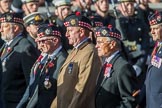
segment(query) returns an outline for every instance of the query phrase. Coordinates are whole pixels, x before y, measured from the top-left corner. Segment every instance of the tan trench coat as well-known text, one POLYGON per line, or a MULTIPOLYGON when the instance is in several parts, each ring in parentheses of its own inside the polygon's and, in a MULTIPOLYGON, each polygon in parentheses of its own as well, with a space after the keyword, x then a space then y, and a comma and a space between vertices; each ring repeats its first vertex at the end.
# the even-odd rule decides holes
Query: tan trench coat
POLYGON ((58 81, 57 86, 58 87, 57 92, 57 97, 53 102, 51 106, 51 108, 94 108, 95 106, 95 89, 97 77, 100 71, 101 66, 101 62, 97 54, 97 51, 92 43, 86 42, 85 42, 77 49, 72 51, 69 55, 67 59, 63 65, 60 71, 60 73, 58 77, 58 81))

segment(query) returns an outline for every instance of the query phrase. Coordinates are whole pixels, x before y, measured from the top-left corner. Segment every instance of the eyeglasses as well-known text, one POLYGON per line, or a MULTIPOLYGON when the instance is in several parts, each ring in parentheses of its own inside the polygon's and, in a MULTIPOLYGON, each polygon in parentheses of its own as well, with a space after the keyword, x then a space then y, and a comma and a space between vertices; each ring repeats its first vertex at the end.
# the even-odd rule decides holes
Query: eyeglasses
POLYGON ((40 40, 36 42, 39 44, 46 44, 47 42, 53 40, 51 39, 48 39, 44 40, 40 40))
POLYGON ((110 43, 112 41, 96 41, 97 45, 98 44, 110 43))

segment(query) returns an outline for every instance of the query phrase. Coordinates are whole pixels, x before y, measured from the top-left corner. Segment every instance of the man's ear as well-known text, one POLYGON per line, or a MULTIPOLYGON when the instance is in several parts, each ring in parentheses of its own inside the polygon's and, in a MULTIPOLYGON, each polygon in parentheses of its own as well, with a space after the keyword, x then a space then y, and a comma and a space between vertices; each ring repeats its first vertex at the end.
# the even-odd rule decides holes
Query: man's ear
POLYGON ((83 34, 81 36, 85 35, 85 29, 81 28, 80 28, 79 32, 81 33, 79 34, 83 34))
POLYGON ((113 49, 116 45, 117 44, 116 41, 111 41, 111 49, 113 49))
POLYGON ((26 8, 26 7, 23 3, 22 8, 23 12, 26 8))
POLYGON ((27 25, 26 30, 29 34, 30 30, 30 27, 28 26, 27 25))
POLYGON ((17 32, 19 28, 19 26, 15 24, 14 26, 13 24, 13 28, 14 32, 17 32))

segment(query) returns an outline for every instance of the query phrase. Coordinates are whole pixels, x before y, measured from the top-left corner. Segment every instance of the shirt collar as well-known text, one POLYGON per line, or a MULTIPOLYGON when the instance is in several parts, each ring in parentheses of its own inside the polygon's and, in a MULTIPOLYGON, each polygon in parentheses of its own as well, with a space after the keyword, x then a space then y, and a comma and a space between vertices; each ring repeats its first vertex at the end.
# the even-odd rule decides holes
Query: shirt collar
POLYGON ((8 46, 12 43, 13 39, 11 40, 7 42, 6 41, 6 45, 8 45, 8 46))
POLYGON ((77 45, 75 47, 76 49, 81 46, 84 42, 86 42, 89 38, 88 37, 86 38, 77 45))
POLYGON ((53 58, 53 57, 57 55, 62 48, 62 46, 59 46, 53 53, 48 55, 52 60, 53 58))
POLYGON ((116 55, 120 52, 119 51, 115 51, 117 52, 114 52, 111 56, 106 58, 105 61, 105 62, 110 63, 110 62, 114 57, 116 55))
POLYGON ((45 62, 47 58, 47 53, 41 53, 42 57, 43 56, 41 60, 41 63, 45 63, 45 62))
POLYGON ((11 40, 5 43, 8 45, 9 46, 16 37, 21 36, 22 33, 19 33, 18 35, 11 40))

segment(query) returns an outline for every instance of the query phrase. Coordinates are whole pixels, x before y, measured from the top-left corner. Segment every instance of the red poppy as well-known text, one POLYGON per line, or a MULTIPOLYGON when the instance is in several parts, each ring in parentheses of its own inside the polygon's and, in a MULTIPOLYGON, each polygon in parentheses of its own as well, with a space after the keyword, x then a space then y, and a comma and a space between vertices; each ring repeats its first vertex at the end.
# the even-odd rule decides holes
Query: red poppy
POLYGON ((74 14, 76 14, 76 16, 80 16, 82 14, 78 11, 74 14))
POLYGON ((55 65, 51 62, 49 62, 48 65, 49 68, 53 67, 55 65))
POLYGON ((7 52, 11 52, 12 51, 11 47, 8 47, 7 50, 7 52))
POLYGON ((106 64, 105 67, 104 75, 105 77, 109 77, 110 75, 111 67, 112 69, 112 64, 106 64))
POLYGON ((44 56, 40 55, 37 60, 37 62, 40 62, 43 57, 44 56))
POLYGON ((106 64, 106 67, 110 67, 111 69, 112 65, 113 64, 106 64))

